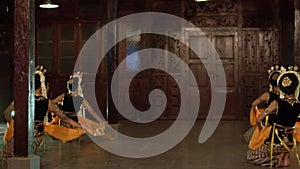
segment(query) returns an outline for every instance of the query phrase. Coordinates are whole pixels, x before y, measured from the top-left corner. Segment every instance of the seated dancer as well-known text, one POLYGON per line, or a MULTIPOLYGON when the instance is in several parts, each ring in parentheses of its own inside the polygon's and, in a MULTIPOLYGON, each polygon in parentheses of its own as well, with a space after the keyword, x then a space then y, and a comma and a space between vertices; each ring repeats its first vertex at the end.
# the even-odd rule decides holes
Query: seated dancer
POLYGON ((289 166, 290 162, 290 153, 296 146, 296 141, 293 136, 294 132, 294 127, 298 117, 300 110, 300 103, 298 99, 299 91, 299 75, 297 72, 297 66, 296 70, 291 65, 287 71, 283 69, 277 81, 278 86, 280 90, 280 99, 275 100, 271 102, 269 106, 265 109, 264 113, 260 114, 257 119, 257 123, 259 127, 262 120, 267 116, 272 114, 274 116, 273 120, 273 124, 268 124, 270 125, 262 128, 270 128, 268 136, 263 139, 261 146, 255 149, 249 149, 247 153, 247 160, 252 163, 257 165, 273 167, 273 166, 280 167, 284 167, 289 166))
MULTIPOLYGON (((3 139, 5 143, 13 137, 14 131, 14 122, 13 118, 14 114, 14 101, 12 101, 9 106, 5 109, 3 113, 5 118, 7 122, 7 126, 3 139)), ((44 74, 46 75, 44 75, 46 79, 46 90, 48 93, 49 87, 49 83, 47 78, 47 73, 44 74)), ((36 70, 37 69, 41 69, 39 68, 43 69, 43 67, 41 66, 37 66, 36 70)))
POLYGON ((9 105, 4 111, 3 113, 5 118, 7 122, 7 125, 6 130, 4 134, 3 140, 6 144, 13 136, 14 131, 13 129, 14 123, 13 125, 14 121, 11 119, 13 119, 14 113, 14 101, 12 101, 9 105))
MULTIPOLYGON (((266 107, 274 100, 278 99, 279 97, 279 88, 277 85, 277 80, 280 74, 280 66, 276 65, 274 66, 272 66, 268 71, 269 77, 268 75, 269 83, 269 91, 267 91, 262 94, 256 99, 252 102, 252 106, 250 112, 250 123, 252 127, 248 130, 245 132, 244 137, 246 142, 249 142, 254 133, 255 133, 259 132, 257 127, 256 126, 256 118, 264 111, 264 107, 266 107), (260 106, 264 106, 262 108, 258 108, 258 107, 262 107, 260 106)), ((272 117, 268 117, 267 115, 266 120, 261 123, 271 123, 272 117)))
MULTIPOLYGON (((53 104, 47 97, 47 92, 46 85, 48 81, 48 78, 46 73, 46 69, 45 69, 41 66, 37 66, 36 70, 35 71, 35 98, 34 131, 34 151, 43 144, 45 138, 44 137, 44 118, 46 115, 48 111, 50 111, 54 113, 59 117, 65 122, 75 127, 81 127, 78 123, 69 118, 59 109, 57 105, 53 104)), ((12 137, 11 137, 3 149, 2 156, 5 161, 8 158, 13 157, 14 138, 12 137)))
MULTIPOLYGON (((83 97, 82 92, 81 84, 82 78, 82 73, 77 73, 70 76, 70 78, 67 82, 68 93, 63 93, 53 100, 53 103, 60 104, 62 109, 68 117, 80 123, 82 127, 89 133, 94 136, 102 136, 110 140, 113 138, 104 132, 107 122, 100 117, 94 110, 87 100, 83 97), (98 121, 95 122, 84 117, 79 112, 84 110, 84 108, 98 121)), ((72 133, 73 129, 69 126, 64 123, 60 121, 58 117, 55 117, 50 123, 49 127, 60 128, 61 132, 64 130, 68 133, 72 133), (53 124, 58 124, 58 126, 54 126, 53 124)), ((50 133, 52 134, 47 133, 55 138, 59 139, 64 141, 66 134, 61 134, 56 132, 50 133)), ((78 137, 74 137, 67 140, 70 141, 78 137)))

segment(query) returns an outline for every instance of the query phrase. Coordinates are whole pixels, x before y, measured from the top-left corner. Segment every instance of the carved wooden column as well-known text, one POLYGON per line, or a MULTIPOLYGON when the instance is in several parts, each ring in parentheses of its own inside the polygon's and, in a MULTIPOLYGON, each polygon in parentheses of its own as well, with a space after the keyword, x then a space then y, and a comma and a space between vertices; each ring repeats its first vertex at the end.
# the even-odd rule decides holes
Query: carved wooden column
POLYGON ((295 13, 294 24, 294 54, 295 64, 300 65, 300 4, 299 0, 294 0, 295 13))
POLYGON ((35 41, 35 17, 34 13, 35 9, 35 0, 22 0, 24 1, 15 0, 14 11, 14 84, 14 93, 13 95, 15 108, 14 127, 14 157, 8 160, 8 169, 18 169, 16 168, 32 169, 30 168, 38 169, 40 168, 40 164, 39 158, 33 155, 33 138, 34 116, 34 63, 35 51, 34 47, 35 41))

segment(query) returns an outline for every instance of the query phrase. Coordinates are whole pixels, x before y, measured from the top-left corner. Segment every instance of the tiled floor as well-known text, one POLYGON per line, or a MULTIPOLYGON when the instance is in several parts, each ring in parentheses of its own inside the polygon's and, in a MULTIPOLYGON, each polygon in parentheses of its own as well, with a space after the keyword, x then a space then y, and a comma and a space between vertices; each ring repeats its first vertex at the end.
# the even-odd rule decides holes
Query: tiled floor
MULTIPOLYGON (((121 157, 110 153, 104 150, 96 144, 86 135, 75 141, 68 143, 62 143, 47 137, 45 151, 41 147, 37 153, 40 157, 41 163, 41 169, 248 169, 265 168, 252 165, 246 162, 245 158, 247 147, 242 135, 249 127, 248 121, 221 121, 218 127, 209 140, 202 144, 198 143, 198 137, 204 123, 204 121, 197 121, 192 129, 185 139, 172 149, 160 155, 148 158, 136 159, 121 157)), ((147 137, 151 135, 159 133, 171 125, 173 121, 156 121, 148 125, 139 125, 125 121, 120 121, 118 128, 119 131, 128 135, 139 137, 147 137)), ((291 154, 291 164, 290 169, 300 168, 296 162, 295 152, 291 154)), ((6 168, 5 163, 0 160, 2 169, 6 168)), ((1 140, 1 149, 4 144, 1 140)), ((113 140, 110 144, 116 144, 113 140)))

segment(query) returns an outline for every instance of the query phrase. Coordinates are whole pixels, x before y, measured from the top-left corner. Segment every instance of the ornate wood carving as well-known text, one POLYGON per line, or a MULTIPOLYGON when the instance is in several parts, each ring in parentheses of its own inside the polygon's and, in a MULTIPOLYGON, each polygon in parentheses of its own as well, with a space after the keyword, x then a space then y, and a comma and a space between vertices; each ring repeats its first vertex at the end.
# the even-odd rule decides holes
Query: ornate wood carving
MULTIPOLYGON (((167 47, 167 38, 166 40, 165 36, 159 35, 153 35, 151 47, 153 48, 166 49, 167 47)), ((160 57, 159 55, 155 55, 154 53, 153 58, 151 61, 155 63, 154 64, 158 65, 162 67, 164 67, 166 63, 166 61, 164 57, 160 57)))
POLYGON ((267 72, 267 71, 271 65, 280 63, 279 62, 279 33, 277 29, 273 29, 265 30, 266 31, 255 29, 251 29, 253 30, 244 30, 243 33, 243 51, 242 64, 245 69, 243 70, 249 73, 253 73, 258 71, 262 73, 267 72))
POLYGON ((185 18, 194 24, 199 27, 225 26, 237 26, 238 24, 238 15, 237 4, 236 0, 222 0, 218 1, 210 1, 204 2, 186 1, 185 4, 185 10, 184 12, 185 18))
POLYGON ((219 0, 217 1, 198 2, 194 1, 186 1, 186 12, 187 16, 198 15, 212 13, 216 14, 217 13, 221 14, 224 13, 235 13, 237 9, 236 0, 219 0))
MULTIPOLYGON (((170 58, 165 58, 154 54, 151 60, 162 67, 166 68, 169 74, 161 71, 155 70, 152 71, 150 83, 150 88, 157 88, 161 89, 165 92, 168 101, 166 110, 163 113, 160 118, 163 119, 172 119, 176 118, 177 114, 179 113, 180 101, 180 94, 178 86, 173 76, 180 75, 182 68, 177 64, 174 59, 170 58)), ((186 46, 178 40, 174 38, 179 34, 173 31, 169 36, 153 35, 152 40, 151 47, 162 49, 174 54, 175 56, 183 59, 183 62, 186 58, 182 50, 186 46)))
POLYGON ((244 71, 251 72, 255 72, 256 70, 257 65, 256 62, 256 47, 257 37, 255 33, 255 31, 244 31, 243 34, 243 52, 242 63, 244 70, 244 71))
POLYGON ((256 79, 258 78, 255 76, 246 76, 246 75, 241 77, 242 86, 241 90, 242 94, 242 102, 243 106, 242 107, 242 111, 244 115, 244 116, 248 116, 250 114, 248 114, 250 110, 251 104, 256 96, 257 98, 258 96, 258 88, 260 79, 256 79))
POLYGON ((221 16, 210 17, 206 16, 201 16, 203 17, 193 17, 190 19, 188 20, 191 22, 195 25, 199 27, 205 27, 222 26, 237 26, 237 19, 239 19, 235 16, 225 16, 227 17, 221 16))
POLYGON ((263 31, 258 33, 258 43, 257 41, 258 49, 258 64, 260 65, 258 68, 259 72, 267 72, 267 71, 272 64, 278 64, 279 62, 279 55, 278 50, 279 52, 279 47, 274 45, 274 44, 278 43, 278 33, 276 36, 276 32, 272 30, 266 30, 268 31, 263 31))
MULTIPOLYGON (((181 54, 181 48, 182 44, 179 40, 175 39, 170 36, 170 37, 166 38, 168 39, 168 51, 169 51, 178 57, 182 57, 181 54)), ((168 65, 167 63, 169 70, 174 70, 172 71, 174 72, 170 71, 170 73, 179 73, 181 72, 181 69, 179 65, 175 63, 174 59, 169 58, 168 61, 168 65)), ((176 36, 176 33, 174 33, 173 36, 176 36)))
MULTIPOLYGON (((182 50, 184 47, 184 45, 178 40, 174 38, 178 35, 177 34, 176 31, 174 34, 174 32, 168 36, 157 35, 153 35, 151 46, 153 48, 157 48, 165 50, 170 52, 177 56, 182 58, 184 57, 183 54, 182 50)), ((152 61, 159 65, 168 69, 169 68, 171 68, 168 70, 174 70, 176 71, 170 73, 180 73, 180 67, 176 64, 175 63, 173 59, 166 59, 157 55, 153 55, 154 59, 150 60, 152 61), (169 67, 170 66, 171 66, 173 67, 169 67)))
POLYGON ((242 42, 243 44, 243 53, 241 65, 241 81, 243 101, 243 111, 245 116, 249 116, 248 115, 252 101, 257 97, 263 92, 268 90, 268 74, 267 72, 270 67, 271 66, 279 63, 279 33, 277 29, 270 28, 272 29, 260 30, 262 29, 244 29, 243 32, 242 42))

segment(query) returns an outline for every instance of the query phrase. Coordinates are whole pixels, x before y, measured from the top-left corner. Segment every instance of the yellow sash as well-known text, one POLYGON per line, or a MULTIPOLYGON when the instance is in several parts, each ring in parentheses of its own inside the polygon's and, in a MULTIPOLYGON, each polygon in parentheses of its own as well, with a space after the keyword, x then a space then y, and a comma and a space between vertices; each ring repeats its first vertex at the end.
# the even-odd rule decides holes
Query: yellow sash
POLYGON ((44 131, 49 135, 62 141, 63 142, 67 142, 78 138, 82 135, 85 134, 85 131, 81 129, 76 129, 68 128, 60 126, 54 125, 44 125, 44 131))
POLYGON ((256 109, 252 107, 250 110, 250 114, 249 119, 250 117, 250 122, 251 126, 253 126, 257 125, 256 122, 256 120, 261 113, 264 112, 264 109, 256 109))
POLYGON ((6 129, 3 139, 3 141, 7 143, 13 136, 14 134, 14 121, 15 120, 11 119, 7 128, 6 129))
POLYGON ((268 127, 264 127, 260 130, 257 126, 256 128, 253 135, 252 136, 248 146, 251 150, 255 150, 264 144, 264 142, 269 136, 270 132, 272 128, 272 126, 266 126, 268 127))

